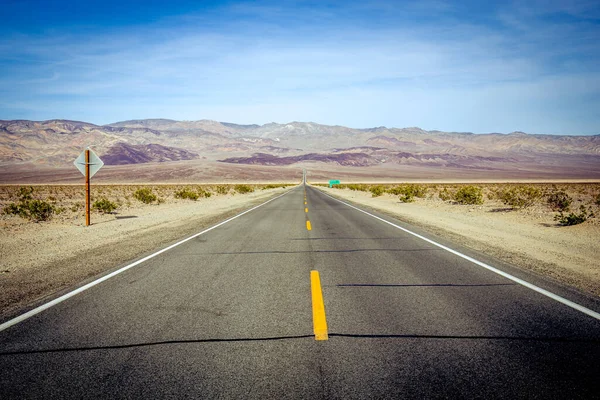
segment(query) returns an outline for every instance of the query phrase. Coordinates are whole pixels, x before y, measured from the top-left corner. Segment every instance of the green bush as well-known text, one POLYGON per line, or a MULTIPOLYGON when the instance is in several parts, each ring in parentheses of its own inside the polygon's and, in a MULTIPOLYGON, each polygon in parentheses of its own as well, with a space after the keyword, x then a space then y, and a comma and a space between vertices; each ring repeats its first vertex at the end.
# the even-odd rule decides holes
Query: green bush
POLYGON ((423 198, 426 197, 427 190, 424 186, 413 184, 407 184, 394 187, 387 190, 388 193, 399 196, 399 200, 404 203, 413 202, 415 197, 423 198))
POLYGON ((530 206, 534 204, 541 196, 541 191, 535 187, 527 186, 517 186, 503 191, 499 193, 499 197, 505 204, 510 206, 513 208, 525 208, 530 206))
POLYGON ((37 222, 42 221, 46 221, 50 219, 55 210, 53 205, 45 201, 35 199, 37 200, 27 200, 18 204, 12 203, 6 206, 3 211, 6 214, 14 214, 37 222))
POLYGON ((201 197, 208 198, 212 196, 212 194, 211 192, 200 187, 198 189, 198 196, 201 197))
POLYGON ((414 197, 425 198, 427 193, 427 189, 424 186, 415 184, 407 184, 394 187, 387 190, 388 193, 399 196, 400 201, 405 202, 410 202, 414 201, 414 197))
POLYGON ((229 193, 230 188, 227 186, 217 186, 216 189, 217 194, 221 195, 225 195, 229 193))
POLYGON ((234 188, 235 191, 241 194, 244 194, 253 192, 254 190, 251 186, 243 184, 239 184, 241 185, 236 185, 234 188))
POLYGON ((561 190, 550 194, 547 200, 548 205, 555 211, 568 211, 570 206, 572 202, 572 198, 565 192, 561 190))
POLYGON ((385 189, 384 187, 380 185, 378 185, 370 187, 370 192, 372 193, 372 197, 378 197, 384 194, 385 193, 385 189))
POLYGON ((55 211, 55 207, 51 204, 43 200, 33 199, 33 194, 34 190, 33 187, 20 187, 18 193, 20 199, 20 203, 10 203, 3 209, 3 213, 8 214, 19 215, 20 217, 29 219, 37 222, 49 220, 55 211))
POLYGON ((179 190, 174 193, 174 197, 180 199, 189 199, 195 201, 199 198, 198 193, 195 192, 188 188, 184 188, 180 190, 179 190))
POLYGON ((94 202, 93 205, 93 209, 103 213, 103 214, 107 214, 113 212, 118 207, 117 204, 116 204, 105 198, 101 198, 101 199, 94 202))
POLYGON ((45 221, 50 219, 55 210, 54 206, 49 203, 42 200, 29 200, 25 205, 27 217, 35 221, 45 221))
POLYGON ((472 205, 479 204, 483 204, 483 196, 481 187, 474 186, 468 185, 470 186, 464 186, 457 190, 452 199, 459 204, 472 205))
POLYGON ((149 204, 157 200, 157 196, 152 192, 152 189, 148 188, 141 188, 134 192, 133 196, 138 200, 146 204, 149 204))
POLYGON ((578 213, 571 212, 566 216, 562 211, 554 217, 554 220, 559 222, 560 225, 566 226, 570 226, 580 224, 584 222, 588 219, 589 214, 585 207, 582 204, 580 207, 580 212, 578 213))

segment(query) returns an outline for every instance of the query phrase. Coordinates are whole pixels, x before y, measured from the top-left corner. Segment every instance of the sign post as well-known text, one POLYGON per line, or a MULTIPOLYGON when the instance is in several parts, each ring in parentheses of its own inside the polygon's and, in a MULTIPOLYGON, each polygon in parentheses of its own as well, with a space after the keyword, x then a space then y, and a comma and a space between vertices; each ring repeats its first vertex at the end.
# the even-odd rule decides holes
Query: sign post
POLYGON ((334 184, 335 185, 339 185, 340 183, 340 181, 338 180, 330 180, 329 183, 329 187, 332 188, 334 184))
POLYGON ((85 207, 86 215, 86 226, 90 226, 90 164, 89 166, 90 158, 90 150, 86 148, 85 153, 85 170, 86 192, 86 209, 85 207))
POLYGON ((86 226, 90 226, 90 211, 91 207, 90 200, 90 179, 104 164, 100 158, 88 147, 79 156, 74 162, 74 164, 79 171, 85 176, 85 191, 86 203, 85 207, 86 217, 86 226))

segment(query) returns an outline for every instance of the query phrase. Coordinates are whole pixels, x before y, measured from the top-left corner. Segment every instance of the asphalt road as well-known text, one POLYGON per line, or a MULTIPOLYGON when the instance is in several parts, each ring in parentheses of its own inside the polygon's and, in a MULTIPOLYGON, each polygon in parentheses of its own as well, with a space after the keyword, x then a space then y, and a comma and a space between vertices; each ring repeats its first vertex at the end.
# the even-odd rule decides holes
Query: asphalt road
MULTIPOLYGON (((600 398, 600 321, 330 198, 308 186, 305 205, 303 185, 269 203, 121 273, 26 320, 0 332, 0 398, 213 398, 303 398, 307 399, 352 398, 600 398), (329 340, 314 340, 310 270, 319 271, 329 340)), ((599 312, 597 299, 589 298, 450 243, 444 244, 599 312)), ((382 218, 418 231, 386 216, 382 218)))

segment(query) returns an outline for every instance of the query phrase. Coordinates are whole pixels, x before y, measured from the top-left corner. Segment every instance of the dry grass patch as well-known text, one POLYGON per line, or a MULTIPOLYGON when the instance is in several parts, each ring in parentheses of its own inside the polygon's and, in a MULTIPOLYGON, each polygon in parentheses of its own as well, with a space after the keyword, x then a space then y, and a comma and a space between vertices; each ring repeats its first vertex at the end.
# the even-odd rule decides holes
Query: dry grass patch
MULTIPOLYGON (((252 193, 256 190, 264 190, 282 188, 294 185, 287 183, 261 185, 257 184, 233 184, 211 185, 207 184, 187 185, 174 184, 170 185, 114 185, 92 184, 91 189, 92 212, 98 214, 127 213, 130 209, 140 207, 156 207, 162 204, 171 204, 193 200, 199 202, 222 197, 252 193)), ((83 217, 85 210, 85 189, 83 185, 38 185, 32 186, 0 185, 0 219, 6 221, 56 222, 61 223, 77 220, 83 217)))
MULTIPOLYGON (((349 184, 334 185, 333 189, 355 191, 372 192, 372 197, 389 196, 397 196, 400 203, 411 203, 417 201, 424 203, 440 201, 458 205, 479 206, 485 205, 495 212, 517 212, 533 214, 544 214, 554 216, 558 226, 567 226, 585 222, 597 224, 600 213, 600 183, 563 183, 559 184, 545 183, 522 184, 518 183, 496 183, 472 185, 468 184, 362 184, 347 183, 349 184)), ((315 185, 327 187, 324 183, 315 185)))

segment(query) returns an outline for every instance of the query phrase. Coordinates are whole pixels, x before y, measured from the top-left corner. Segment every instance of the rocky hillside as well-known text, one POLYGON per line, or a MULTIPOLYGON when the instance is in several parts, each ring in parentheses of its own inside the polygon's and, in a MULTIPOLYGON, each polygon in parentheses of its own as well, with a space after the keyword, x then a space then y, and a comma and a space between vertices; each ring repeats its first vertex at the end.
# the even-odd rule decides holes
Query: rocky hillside
POLYGON ((134 164, 154 162, 163 162, 185 160, 190 160, 198 158, 198 154, 177 148, 164 146, 158 144, 138 145, 132 145, 122 142, 116 144, 109 149, 102 157, 103 162, 107 165, 115 165, 134 164))
POLYGON ((356 129, 340 126, 330 126, 313 123, 293 122, 287 124, 243 125, 208 120, 190 121, 177 121, 165 119, 147 119, 126 121, 100 126, 85 122, 62 120, 38 121, 0 121, 0 164, 5 166, 26 163, 60 166, 69 165, 86 146, 91 146, 108 165, 150 163, 200 159, 231 164, 274 165, 284 166, 299 163, 316 163, 358 167, 385 166, 400 168, 404 165, 488 170, 509 168, 518 170, 522 165, 549 166, 556 168, 583 168, 600 175, 600 136, 531 135, 522 132, 479 134, 422 130, 418 128, 385 128, 356 129))

